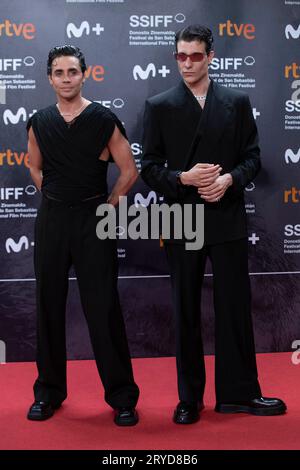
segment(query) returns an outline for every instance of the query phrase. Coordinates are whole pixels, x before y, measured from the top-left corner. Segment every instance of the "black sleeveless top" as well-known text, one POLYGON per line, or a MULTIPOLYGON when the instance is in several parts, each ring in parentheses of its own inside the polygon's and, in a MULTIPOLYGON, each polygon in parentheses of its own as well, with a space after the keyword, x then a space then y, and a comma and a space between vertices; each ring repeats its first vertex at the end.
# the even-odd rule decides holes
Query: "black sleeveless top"
POLYGON ((125 129, 119 120, 110 110, 95 102, 91 102, 71 124, 67 123, 60 114, 56 105, 52 105, 35 113, 29 120, 27 124, 27 131, 32 126, 33 131, 43 158, 43 171, 42 193, 50 197, 64 201, 78 201, 98 195, 107 193, 107 177, 108 161, 99 160, 100 155, 110 140, 116 125, 126 138, 125 129))

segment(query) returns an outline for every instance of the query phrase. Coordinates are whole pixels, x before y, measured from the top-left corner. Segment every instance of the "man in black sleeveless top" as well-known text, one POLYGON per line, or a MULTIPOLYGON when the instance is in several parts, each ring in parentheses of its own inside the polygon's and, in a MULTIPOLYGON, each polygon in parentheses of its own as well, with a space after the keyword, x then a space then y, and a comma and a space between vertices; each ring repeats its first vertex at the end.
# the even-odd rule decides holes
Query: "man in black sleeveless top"
POLYGON ((78 47, 62 46, 51 49, 48 58, 48 78, 57 96, 57 104, 41 110, 32 116, 27 125, 29 140, 28 146, 31 176, 43 196, 35 226, 35 268, 37 284, 37 357, 38 377, 34 385, 35 400, 26 417, 31 420, 44 420, 51 417, 67 396, 66 371, 65 312, 70 265, 74 265, 79 287, 82 305, 88 326, 97 366, 105 391, 105 400, 115 411, 114 421, 117 425, 128 426, 138 423, 138 416, 135 408, 140 391, 134 381, 124 324, 119 302, 117 286, 118 273, 116 240, 110 239, 100 240, 96 234, 96 208, 102 202, 108 202, 115 206, 121 196, 126 194, 134 183, 138 174, 122 124, 113 113, 99 104, 83 98, 81 92, 86 68, 84 56, 78 47), (109 197, 107 193, 107 167, 110 154, 121 172, 109 197))

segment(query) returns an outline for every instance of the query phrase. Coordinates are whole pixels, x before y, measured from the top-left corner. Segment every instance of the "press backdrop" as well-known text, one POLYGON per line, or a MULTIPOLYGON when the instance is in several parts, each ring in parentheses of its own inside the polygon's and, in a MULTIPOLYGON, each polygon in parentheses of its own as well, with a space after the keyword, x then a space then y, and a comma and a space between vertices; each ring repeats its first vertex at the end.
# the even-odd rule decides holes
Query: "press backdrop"
MULTIPOLYGON (((185 26, 197 22, 207 25, 213 30, 215 41, 215 58, 209 72, 216 82, 249 93, 260 135, 263 169, 258 178, 246 189, 246 208, 248 213, 250 262, 256 347, 258 352, 291 350, 293 341, 300 339, 299 305, 300 301, 299 273, 300 245, 300 170, 300 58, 300 1, 280 0, 118 0, 1 0, 0 11, 0 313, 0 362, 34 360, 35 340, 35 284, 33 268, 33 238, 35 218, 40 199, 29 176, 25 125, 28 117, 37 110, 56 102, 46 74, 46 61, 49 49, 56 45, 73 44, 83 49, 88 66, 84 96, 108 106, 124 122, 138 167, 141 155, 142 118, 145 99, 175 85, 179 79, 176 63, 173 58, 175 32, 185 26)), ((164 252, 156 241, 136 240, 119 242, 120 279, 119 288, 132 356, 161 356, 174 354, 174 329, 171 307, 170 284, 164 252)), ((92 354, 80 304, 76 281, 71 271, 67 315, 67 338, 69 358, 89 358, 92 354)), ((202 301, 203 333, 206 354, 214 351, 214 332, 211 270, 208 264, 202 301)), ((146 205, 161 200, 139 180, 130 194, 131 202, 146 205)), ((113 163, 110 167, 110 185, 115 180, 116 170, 113 163)))

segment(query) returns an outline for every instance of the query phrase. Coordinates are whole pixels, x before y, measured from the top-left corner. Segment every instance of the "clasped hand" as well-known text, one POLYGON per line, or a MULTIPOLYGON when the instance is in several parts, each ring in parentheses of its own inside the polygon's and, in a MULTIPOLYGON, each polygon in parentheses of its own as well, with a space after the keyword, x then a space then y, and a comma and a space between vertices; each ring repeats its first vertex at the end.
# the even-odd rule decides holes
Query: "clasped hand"
POLYGON ((217 202, 222 198, 228 188, 232 183, 232 176, 228 173, 221 175, 220 174, 222 170, 221 166, 217 164, 198 163, 188 171, 181 174, 181 180, 183 184, 198 187, 198 193, 201 197, 203 199, 208 202, 217 202))

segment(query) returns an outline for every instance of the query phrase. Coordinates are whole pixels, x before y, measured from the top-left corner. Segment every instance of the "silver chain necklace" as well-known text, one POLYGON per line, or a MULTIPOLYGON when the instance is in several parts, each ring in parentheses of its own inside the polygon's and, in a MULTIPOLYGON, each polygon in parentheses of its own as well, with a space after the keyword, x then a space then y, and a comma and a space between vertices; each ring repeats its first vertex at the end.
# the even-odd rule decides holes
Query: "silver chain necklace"
POLYGON ((83 105, 78 109, 72 113, 63 113, 60 109, 59 104, 57 104, 57 107, 62 117, 63 116, 73 116, 81 111, 82 109, 85 105, 85 103, 83 103, 83 105))
POLYGON ((207 95, 206 94, 204 95, 194 95, 195 98, 199 101, 203 101, 205 100, 207 95))

